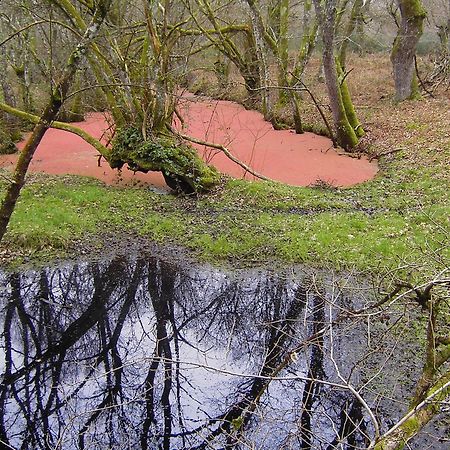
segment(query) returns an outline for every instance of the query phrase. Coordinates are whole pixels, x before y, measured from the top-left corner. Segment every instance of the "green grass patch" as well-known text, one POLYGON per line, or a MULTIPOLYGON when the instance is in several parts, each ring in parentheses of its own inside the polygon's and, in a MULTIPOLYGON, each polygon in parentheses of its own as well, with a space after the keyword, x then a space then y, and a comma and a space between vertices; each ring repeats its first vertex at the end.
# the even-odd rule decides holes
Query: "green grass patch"
POLYGON ((276 183, 251 182, 231 180, 213 194, 196 198, 157 194, 145 189, 109 187, 89 178, 75 178, 39 177, 24 189, 6 236, 8 246, 42 252, 57 250, 61 253, 73 248, 73 243, 86 238, 100 240, 105 233, 139 235, 159 243, 171 242, 182 245, 194 251, 199 258, 215 262, 229 261, 237 265, 276 263, 306 263, 311 265, 370 271, 395 268, 401 265, 421 263, 426 259, 430 271, 449 257, 448 242, 450 207, 445 180, 432 177, 432 170, 409 169, 401 173, 387 172, 373 181, 348 189, 292 187, 276 183))

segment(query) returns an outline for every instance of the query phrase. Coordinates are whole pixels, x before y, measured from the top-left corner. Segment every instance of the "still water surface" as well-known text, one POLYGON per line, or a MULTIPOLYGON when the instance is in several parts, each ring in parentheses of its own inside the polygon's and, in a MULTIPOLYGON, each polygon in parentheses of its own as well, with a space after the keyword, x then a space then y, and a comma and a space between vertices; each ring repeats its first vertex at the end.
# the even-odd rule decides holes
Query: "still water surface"
MULTIPOLYGON (((324 331, 334 313, 330 307, 331 294, 302 272, 272 273, 268 271, 234 272, 220 271, 209 267, 177 265, 151 256, 136 258, 117 257, 100 263, 80 263, 22 273, 0 275, 3 289, 0 293, 2 345, 0 368, 3 375, 0 396, 0 438, 5 448, 36 449, 342 449, 365 448, 374 428, 359 402, 347 390, 325 383, 329 381, 340 384, 333 359, 347 377, 366 348, 367 335, 356 327, 341 326, 334 331, 333 342, 324 331)), ((339 308, 350 307, 354 300, 339 292, 339 308)), ((362 382, 357 369, 351 373, 353 383, 362 382)))

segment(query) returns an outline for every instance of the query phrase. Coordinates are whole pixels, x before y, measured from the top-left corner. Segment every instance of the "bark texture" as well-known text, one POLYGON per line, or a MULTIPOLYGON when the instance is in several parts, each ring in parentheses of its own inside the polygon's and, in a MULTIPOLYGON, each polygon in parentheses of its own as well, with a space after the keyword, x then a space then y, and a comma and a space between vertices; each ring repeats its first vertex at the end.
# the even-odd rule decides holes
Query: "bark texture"
MULTIPOLYGON (((346 150, 350 150, 356 146, 359 140, 355 130, 349 120, 347 111, 354 113, 353 106, 348 91, 342 91, 338 76, 338 67, 334 52, 335 47, 334 42, 334 38, 337 10, 337 4, 336 0, 327 0, 323 8, 320 0, 314 0, 315 7, 321 31, 323 47, 323 65, 328 93, 336 134, 337 143, 346 150)), ((357 124, 356 119, 352 117, 352 121, 357 124)))
POLYGON ((401 20, 397 35, 394 42, 391 54, 391 60, 393 67, 393 72, 395 87, 395 97, 396 101, 402 101, 413 98, 418 95, 418 87, 415 75, 414 57, 416 53, 417 44, 423 32, 423 23, 426 16, 426 12, 420 0, 397 0, 401 16, 401 20))

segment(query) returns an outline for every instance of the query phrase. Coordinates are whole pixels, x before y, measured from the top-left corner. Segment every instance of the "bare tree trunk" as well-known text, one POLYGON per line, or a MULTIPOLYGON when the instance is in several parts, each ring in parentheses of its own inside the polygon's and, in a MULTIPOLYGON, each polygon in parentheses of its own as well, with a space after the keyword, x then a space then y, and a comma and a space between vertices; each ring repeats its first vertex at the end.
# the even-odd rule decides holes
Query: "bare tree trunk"
MULTIPOLYGON (((0 142, 0 153, 11 153, 17 151, 12 136, 19 131, 19 126, 20 120, 14 116, 10 116, 0 112, 0 135, 6 136, 6 141, 0 142), (2 125, 5 125, 5 129, 2 131, 2 125)), ((7 77, 7 69, 8 67, 5 54, 5 50, 3 46, 0 46, 0 59, 3 63, 3 70, 0 70, 0 97, 5 103, 14 108, 15 108, 17 104, 15 95, 7 77)))
MULTIPOLYGON (((269 7, 269 14, 267 32, 276 44, 277 50, 276 54, 278 69, 278 84, 280 87, 284 86, 288 86, 288 29, 290 6, 290 0, 271 0, 269 7)), ((290 96, 288 91, 279 88, 278 95, 278 105, 283 106, 287 104, 290 96)))
POLYGON ((28 31, 25 31, 21 37, 20 44, 20 48, 15 48, 14 52, 18 53, 18 57, 14 57, 15 63, 13 64, 13 68, 18 80, 20 95, 22 102, 22 108, 27 112, 33 113, 33 99, 31 89, 30 64, 30 52, 29 47, 31 44, 30 36, 28 31))
POLYGON ((323 64, 329 99, 331 108, 337 137, 337 143, 345 149, 349 150, 356 146, 358 142, 358 138, 347 116, 346 109, 350 109, 351 103, 349 96, 344 98, 338 78, 338 69, 334 53, 334 34, 336 18, 336 0, 326 0, 324 10, 319 0, 314 0, 315 7, 321 30, 323 46, 323 64), (345 103, 350 103, 346 108, 345 103))
POLYGON ((450 55, 450 39, 449 41, 450 35, 450 0, 448 0, 448 4, 447 9, 448 13, 446 20, 446 22, 441 24, 442 25, 437 26, 438 30, 437 32, 440 42, 440 55, 450 55))
POLYGON ((423 22, 426 16, 426 12, 420 0, 397 0, 401 15, 401 21, 391 54, 391 60, 393 67, 393 71, 395 86, 395 97, 396 101, 403 101, 407 99, 411 99, 418 95, 418 87, 414 69, 414 57, 416 53, 416 48, 423 31, 423 22))
POLYGON ((0 83, 4 102, 11 106, 15 108, 17 105, 15 96, 10 84, 7 78, 7 70, 8 66, 5 53, 5 48, 2 46, 0 46, 0 61, 2 61, 2 68, 0 71, 0 83))
POLYGON ((269 49, 276 59, 278 71, 278 98, 277 102, 273 101, 272 97, 267 90, 263 90, 263 109, 265 120, 271 121, 272 125, 276 128, 279 126, 276 115, 276 108, 285 106, 290 102, 294 119, 295 129, 297 133, 302 133, 303 131, 300 109, 300 98, 295 91, 287 89, 281 89, 296 83, 297 80, 295 76, 289 78, 288 73, 288 64, 289 60, 288 47, 288 31, 290 8, 290 0, 270 1, 268 7, 268 21, 267 26, 264 22, 260 9, 254 0, 245 0, 248 5, 254 26, 255 40, 260 43, 261 77, 266 87, 270 82, 269 71, 266 59, 266 55, 269 49))
POLYGON ((31 92, 31 86, 30 82, 28 69, 27 64, 29 63, 24 63, 23 65, 13 67, 19 82, 20 95, 22 100, 22 108, 27 112, 33 112, 33 104, 31 92))
POLYGON ((66 67, 61 79, 55 86, 48 104, 42 114, 39 122, 35 127, 32 133, 20 155, 14 172, 12 181, 8 188, 4 199, 0 208, 0 243, 3 238, 15 207, 21 190, 25 183, 25 178, 29 165, 40 142, 46 132, 57 115, 67 94, 71 84, 80 65, 83 60, 88 47, 97 34, 102 23, 109 9, 112 0, 99 0, 95 15, 91 24, 87 29, 81 41, 69 57, 66 67))
POLYGON ((267 54, 266 41, 264 38, 264 31, 265 33, 264 25, 253 0, 246 0, 249 6, 255 42, 255 45, 259 61, 259 74, 261 85, 261 90, 262 110, 265 120, 271 121, 273 117, 273 102, 268 87, 270 84, 270 76, 267 61, 267 54))
MULTIPOLYGON (((312 19, 312 4, 311 0, 306 0, 304 4, 303 23, 303 31, 297 56, 293 70, 290 85, 293 86, 302 81, 304 71, 314 49, 317 35, 318 25, 316 18, 312 19)), ((301 99, 299 93, 291 90, 291 101, 293 112, 295 130, 297 134, 303 133, 303 125, 301 117, 301 99)))
POLYGON ((348 44, 353 33, 359 21, 361 24, 362 8, 364 3, 363 0, 355 0, 352 9, 345 31, 343 38, 342 43, 339 50, 339 61, 342 68, 345 72, 346 59, 348 44))

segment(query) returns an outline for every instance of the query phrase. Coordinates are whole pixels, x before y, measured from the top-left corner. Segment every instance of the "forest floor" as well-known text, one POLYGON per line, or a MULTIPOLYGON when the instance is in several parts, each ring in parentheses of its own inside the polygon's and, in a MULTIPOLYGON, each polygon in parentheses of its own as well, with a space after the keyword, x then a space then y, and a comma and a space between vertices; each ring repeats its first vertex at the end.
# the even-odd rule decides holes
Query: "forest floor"
MULTIPOLYGON (((348 69, 355 67, 348 77, 356 108, 367 132, 360 147, 372 157, 379 155, 380 173, 371 181, 347 188, 337 188, 324 183, 302 188, 276 183, 224 180, 223 185, 211 194, 194 198, 165 195, 143 188, 108 186, 91 178, 69 176, 31 175, 0 250, 3 265, 34 263, 56 257, 73 258, 88 254, 100 254, 124 236, 142 243, 151 241, 189 249, 197 258, 237 266, 269 264, 305 264, 362 272, 380 272, 401 267, 405 273, 412 270, 427 277, 449 265, 449 236, 450 92, 443 89, 433 97, 425 96, 420 100, 394 105, 389 61, 386 56, 372 56, 364 58, 355 57, 349 60, 348 69)), ((323 83, 317 82, 316 69, 313 64, 307 78, 307 83, 322 104, 327 104, 323 83)), ((305 99, 304 121, 318 128, 322 126, 313 105, 305 99)), ((218 93, 203 89, 204 93, 213 95, 218 93)))

